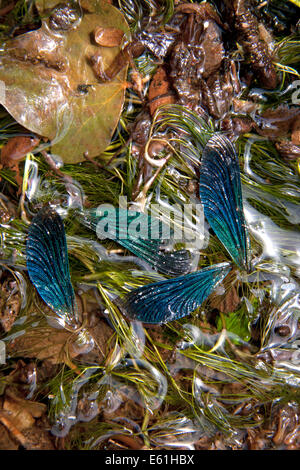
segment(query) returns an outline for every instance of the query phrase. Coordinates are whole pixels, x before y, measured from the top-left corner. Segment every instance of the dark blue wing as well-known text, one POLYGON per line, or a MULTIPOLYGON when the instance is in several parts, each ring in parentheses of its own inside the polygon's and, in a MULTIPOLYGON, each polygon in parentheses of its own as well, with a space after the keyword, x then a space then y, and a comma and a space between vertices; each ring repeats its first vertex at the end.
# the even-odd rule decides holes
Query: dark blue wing
POLYGON ((189 272, 191 267, 191 259, 188 250, 181 250, 170 252, 163 251, 163 244, 162 239, 165 233, 169 233, 169 229, 160 220, 139 212, 112 207, 102 211, 95 209, 85 212, 82 218, 82 222, 87 226, 95 231, 100 238, 108 238, 114 240, 137 256, 145 260, 155 268, 162 273, 175 276, 189 272), (140 235, 136 232, 138 227, 140 227, 140 235))
POLYGON ((241 187, 239 162, 235 149, 227 137, 219 135, 216 135, 209 140, 203 152, 202 157, 200 175, 200 198, 204 208, 204 214, 215 233, 235 262, 240 268, 250 270, 249 241, 243 210, 243 205, 241 187))
POLYGON ((26 253, 27 267, 30 279, 36 288, 39 294, 51 309, 63 320, 70 324, 76 324, 78 317, 78 311, 73 288, 70 280, 69 265, 65 232, 64 226, 61 218, 57 212, 48 207, 39 211, 33 219, 29 229, 26 247, 26 253))
POLYGON ((231 268, 229 263, 221 263, 180 277, 149 284, 136 289, 130 292, 117 301, 118 306, 130 319, 155 324, 165 323, 188 315, 201 305, 214 289, 224 278, 229 272, 231 268))

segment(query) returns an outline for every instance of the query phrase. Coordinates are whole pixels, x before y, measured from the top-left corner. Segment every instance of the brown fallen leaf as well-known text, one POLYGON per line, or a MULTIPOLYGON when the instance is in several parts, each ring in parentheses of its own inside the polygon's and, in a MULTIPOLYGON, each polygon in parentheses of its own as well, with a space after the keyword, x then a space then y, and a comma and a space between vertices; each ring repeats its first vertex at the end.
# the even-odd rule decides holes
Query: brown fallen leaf
POLYGON ((256 129, 257 127, 256 123, 249 117, 241 116, 239 117, 234 117, 230 119, 228 118, 223 119, 221 123, 221 130, 227 132, 229 136, 230 135, 233 140, 235 136, 238 136, 246 133, 250 133, 252 129, 256 129))
POLYGON ((233 105, 234 112, 237 113, 242 113, 249 114, 254 112, 258 110, 259 106, 258 104, 252 101, 243 100, 233 97, 232 101, 233 105))
POLYGON ((223 118, 229 109, 232 103, 232 98, 233 90, 237 87, 233 83, 233 81, 237 83, 236 77, 236 73, 232 73, 234 68, 232 62, 225 58, 225 52, 222 37, 222 33, 219 27, 213 19, 206 19, 203 24, 202 21, 197 22, 197 16, 190 14, 181 26, 182 34, 178 35, 176 42, 169 55, 169 74, 173 87, 177 92, 179 104, 184 105, 201 116, 208 114, 218 119, 223 118))
POLYGON ((37 146, 40 140, 29 136, 17 136, 9 139, 6 144, 2 147, 1 152, 0 160, 1 160, 0 168, 4 167, 9 168, 16 173, 15 180, 21 189, 22 181, 23 181, 19 170, 19 164, 22 159, 37 146))
POLYGON ((278 445, 282 444, 286 438, 288 433, 290 433, 295 430, 299 430, 299 426, 297 414, 297 408, 290 405, 286 405, 278 411, 278 414, 276 415, 277 427, 277 431, 274 435, 272 439, 275 444, 278 445))
MULTIPOLYGON (((112 134, 118 122, 124 99, 124 82, 126 78, 127 66, 109 83, 99 83, 88 59, 96 53, 100 53, 105 68, 109 67, 120 50, 120 47, 112 48, 99 46, 92 43, 91 36, 96 27, 109 28, 113 27, 122 30, 125 36, 129 37, 129 28, 121 12, 103 0, 86 0, 88 12, 84 8, 83 13, 76 23, 73 10, 70 18, 60 10, 44 19, 40 29, 32 31, 9 40, 4 44, 0 60, 0 78, 5 84, 5 93, 1 94, 1 103, 14 118, 26 128, 37 134, 48 138, 52 141, 51 152, 60 155, 65 162, 78 162, 84 160, 83 152, 88 152, 90 158, 99 155, 108 146, 112 134), (61 28, 57 34, 57 27, 61 28)), ((53 6, 53 0, 38 1, 40 11, 53 6)))
POLYGON ((26 430, 24 430, 23 434, 26 440, 26 448, 32 450, 55 450, 54 444, 51 439, 50 433, 36 425, 26 430))
POLYGON ((5 391, 5 396, 3 409, 8 409, 4 407, 6 402, 13 403, 15 403, 16 407, 18 406, 20 409, 28 411, 34 418, 41 418, 43 414, 47 412, 47 407, 45 404, 34 401, 28 400, 18 396, 16 394, 10 387, 7 387, 5 391))
POLYGON ((51 440, 49 433, 42 428, 36 425, 34 419, 29 418, 30 414, 21 410, 11 403, 7 402, 6 407, 10 409, 4 410, 0 410, 0 421, 3 426, 0 425, 0 450, 3 443, 3 433, 8 446, 2 449, 12 449, 16 450, 20 444, 26 449, 31 450, 54 450, 54 446, 51 440))
POLYGON ((0 421, 5 427, 9 432, 16 442, 18 442, 25 448, 27 448, 27 441, 24 435, 18 428, 15 424, 13 420, 11 420, 8 412, 0 410, 0 421))
POLYGON ((35 137, 27 136, 17 136, 9 139, 5 145, 1 149, 1 163, 4 167, 13 168, 17 163, 17 162, 25 157, 27 153, 31 152, 39 143, 40 139, 35 137))
POLYGON ((80 352, 73 346, 76 339, 75 335, 65 330, 56 330, 50 327, 42 327, 29 330, 23 335, 16 338, 8 345, 7 350, 12 354, 42 360, 46 359, 53 364, 57 364, 65 362, 78 356, 80 352))
POLYGON ((221 40, 220 30, 214 21, 210 20, 206 21, 207 26, 204 31, 201 38, 201 48, 203 52, 202 77, 207 78, 219 70, 223 61, 225 54, 223 43, 221 40))
POLYGON ((96 346, 93 350, 86 354, 82 356, 85 363, 96 363, 100 364, 104 361, 107 356, 109 349, 113 348, 115 344, 114 331, 108 324, 104 319, 98 318, 95 322, 92 327, 89 327, 88 329, 94 340, 96 346))
POLYGON ((269 50, 269 45, 265 41, 272 41, 270 33, 267 36, 267 30, 263 33, 259 26, 259 22, 254 13, 252 13, 249 0, 222 0, 226 7, 228 19, 233 32, 237 32, 238 41, 242 46, 244 50, 246 58, 249 60, 250 66, 255 76, 258 80, 259 84, 268 89, 272 89, 276 88, 277 80, 276 68, 273 62, 273 57, 269 50))
POLYGON ((35 422, 35 420, 30 412, 25 409, 22 409, 20 405, 10 398, 6 398, 3 405, 3 410, 7 412, 7 416, 9 419, 19 431, 22 431, 29 428, 33 426, 35 422))
POLYGON ((220 312, 225 313, 235 312, 240 303, 240 297, 238 294, 236 285, 229 288, 224 295, 211 295, 211 297, 210 304, 212 308, 217 308, 220 312))
POLYGON ((19 313, 20 309, 21 301, 19 289, 16 289, 17 285, 16 281, 9 276, 7 278, 1 279, 2 282, 0 290, 0 325, 2 329, 6 332, 10 331, 19 313))
POLYGON ((158 107, 164 105, 171 104, 175 103, 176 100, 169 81, 165 68, 161 66, 157 70, 152 79, 149 88, 149 94, 148 94, 150 114, 153 116, 158 107))
POLYGON ((224 27, 223 23, 221 21, 219 16, 214 8, 207 2, 202 2, 200 5, 198 4, 180 3, 176 8, 176 12, 178 13, 182 13, 199 15, 199 19, 203 21, 208 19, 212 19, 218 24, 222 27, 224 27))
POLYGON ((290 141, 283 141, 279 142, 275 143, 276 148, 284 160, 289 161, 293 160, 297 160, 300 156, 300 143, 299 141, 299 145, 297 145, 290 141))
POLYGON ((268 109, 261 114, 261 116, 257 116, 256 121, 259 127, 256 128, 258 134, 264 136, 271 138, 275 138, 284 136, 288 134, 295 121, 299 117, 300 109, 295 107, 290 107, 283 105, 281 105, 276 108, 272 108, 268 109))
POLYGON ((300 146, 300 113, 296 118, 293 123, 292 129, 292 133, 291 140, 292 138, 292 143, 298 146, 300 146))
POLYGON ((19 446, 20 445, 16 443, 15 440, 13 440, 8 431, 3 424, 0 424, 0 450, 17 450, 19 446))

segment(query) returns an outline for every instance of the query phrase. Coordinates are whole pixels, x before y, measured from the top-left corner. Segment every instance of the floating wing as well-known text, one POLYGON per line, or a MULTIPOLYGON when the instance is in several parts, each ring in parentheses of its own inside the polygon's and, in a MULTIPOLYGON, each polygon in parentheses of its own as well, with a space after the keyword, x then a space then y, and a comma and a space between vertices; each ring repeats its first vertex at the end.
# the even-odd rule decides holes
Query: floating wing
POLYGON ((161 273, 175 276, 189 272, 191 267, 191 259, 188 250, 181 250, 170 252, 163 251, 163 242, 161 238, 166 234, 170 233, 169 228, 158 219, 149 216, 139 212, 123 209, 110 207, 101 211, 101 213, 96 209, 85 212, 81 221, 87 226, 95 231, 100 238, 108 238, 114 240, 137 256, 145 260, 161 273), (140 236, 137 230, 140 228, 140 236))
POLYGON ((201 305, 214 289, 225 277, 229 272, 231 268, 230 264, 226 263, 221 263, 180 277, 149 284, 134 290, 122 297, 118 302, 119 307, 130 319, 155 324, 165 323, 188 315, 201 305))
POLYGON ((240 173, 238 158, 235 150, 229 139, 224 136, 218 135, 211 138, 208 142, 203 152, 202 157, 200 175, 200 196, 204 209, 204 214, 213 230, 237 265, 243 269, 250 270, 250 258, 249 251, 250 247, 247 229, 243 211, 243 205, 241 188, 240 173))
POLYGON ((61 217, 53 210, 47 207, 39 211, 32 221, 29 230, 26 247, 26 252, 27 266, 30 279, 36 288, 39 294, 47 304, 59 317, 70 325, 76 324, 78 317, 78 311, 73 288, 70 280, 69 265, 65 232, 64 226, 61 217))

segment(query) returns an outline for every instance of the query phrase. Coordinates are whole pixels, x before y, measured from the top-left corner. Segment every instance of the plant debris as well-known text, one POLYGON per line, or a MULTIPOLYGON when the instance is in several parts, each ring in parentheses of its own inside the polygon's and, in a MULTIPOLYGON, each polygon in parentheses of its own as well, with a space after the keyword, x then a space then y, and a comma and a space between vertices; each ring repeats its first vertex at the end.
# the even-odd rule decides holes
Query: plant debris
POLYGON ((25 127, 39 135, 50 139, 52 152, 59 155, 64 161, 75 162, 84 160, 83 152, 88 152, 91 158, 98 155, 106 148, 119 118, 124 98, 124 83, 126 75, 126 67, 122 72, 109 86, 98 82, 89 63, 90 57, 97 53, 100 61, 108 65, 119 51, 113 48, 105 48, 98 52, 99 46, 92 44, 90 34, 98 27, 106 28, 117 24, 124 33, 128 34, 126 23, 121 14, 103 0, 97 7, 92 0, 90 6, 92 13, 75 18, 75 11, 61 6, 47 19, 43 20, 41 28, 24 34, 10 40, 6 41, 1 58, 0 78, 5 84, 5 96, 1 102, 17 121, 25 127))

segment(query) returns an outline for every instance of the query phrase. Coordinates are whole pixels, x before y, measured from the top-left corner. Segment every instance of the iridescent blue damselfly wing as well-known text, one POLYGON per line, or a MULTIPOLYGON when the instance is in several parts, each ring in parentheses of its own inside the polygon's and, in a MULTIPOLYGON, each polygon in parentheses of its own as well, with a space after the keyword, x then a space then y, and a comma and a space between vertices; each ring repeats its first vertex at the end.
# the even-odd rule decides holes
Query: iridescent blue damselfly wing
POLYGON ((229 139, 225 136, 219 135, 215 135, 208 142, 203 152, 202 156, 200 174, 200 184, 199 188, 201 201, 204 208, 204 214, 211 227, 230 255, 239 268, 250 271, 250 244, 244 215, 243 206, 239 163, 236 151, 229 139))
POLYGON ((165 243, 162 239, 164 233, 168 233, 172 238, 172 230, 164 224, 158 219, 137 211, 111 207, 106 209, 104 208, 100 210, 96 209, 85 211, 81 219, 84 224, 96 232, 100 238, 108 238, 115 241, 122 246, 140 258, 146 261, 155 269, 164 274, 175 276, 189 272, 191 268, 191 257, 189 252, 184 249, 176 251, 168 251, 164 248, 165 243), (140 226, 140 233, 137 231, 140 226))
POLYGON ((26 246, 26 257, 28 273, 31 281, 44 301, 57 315, 63 324, 66 323, 70 326, 75 326, 78 321, 78 308, 76 303, 75 294, 71 283, 66 238, 63 221, 57 212, 49 207, 45 207, 39 211, 32 221, 29 229, 26 246))
POLYGON ((225 277, 231 269, 230 263, 223 263, 204 268, 202 270, 182 276, 149 284, 138 288, 126 294, 116 302, 123 313, 133 320, 137 320, 145 323, 156 324, 160 324, 172 321, 187 316, 200 306, 216 287, 225 277))

